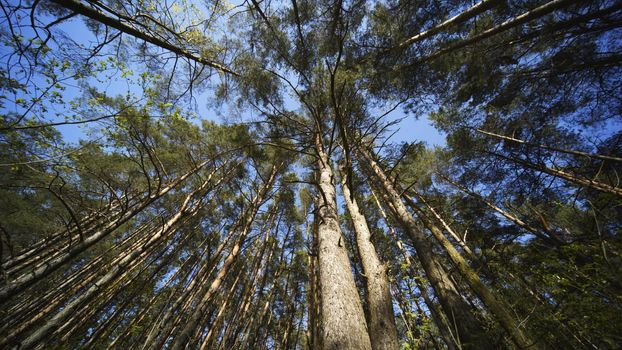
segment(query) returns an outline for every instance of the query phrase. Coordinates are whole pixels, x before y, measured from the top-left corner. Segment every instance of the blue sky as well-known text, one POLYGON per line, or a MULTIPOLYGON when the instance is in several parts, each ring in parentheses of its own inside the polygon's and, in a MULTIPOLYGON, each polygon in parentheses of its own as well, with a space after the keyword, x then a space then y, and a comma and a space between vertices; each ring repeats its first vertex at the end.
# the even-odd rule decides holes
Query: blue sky
MULTIPOLYGON (((445 139, 430 123, 428 119, 424 116, 418 119, 411 115, 406 117, 400 107, 385 117, 386 121, 404 118, 399 124, 394 126, 389 134, 396 132, 391 138, 391 142, 416 141, 425 141, 429 146, 438 145, 444 145, 445 139)), ((211 90, 207 89, 196 96, 197 103, 194 108, 198 118, 192 121, 199 123, 202 118, 215 121, 222 121, 221 116, 229 116, 238 112, 225 104, 218 110, 209 104, 211 90)), ((84 45, 95 42, 95 37, 85 25, 84 18, 79 16, 60 24, 57 28, 63 30, 65 34, 77 42, 84 45)), ((133 94, 139 96, 143 94, 137 86, 132 86, 127 83, 127 78, 121 77, 118 72, 103 84, 90 79, 89 83, 106 92, 109 96, 120 95, 126 95, 129 91, 133 94)), ((74 143, 87 136, 85 132, 93 125, 84 124, 82 125, 64 125, 56 127, 67 142, 74 143)), ((82 88, 74 81, 69 81, 63 94, 65 101, 77 99, 82 95, 82 88)), ((59 112, 60 116, 54 116, 52 112, 45 114, 45 122, 62 121, 65 114, 61 105, 50 106, 50 111, 59 112)), ((15 105, 10 105, 10 98, 4 108, 8 111, 20 113, 20 109, 15 105)), ((42 77, 37 77, 32 81, 36 84, 44 85, 42 77)), ((296 101, 287 101, 288 108, 295 106, 296 101)), ((8 48, 1 46, 2 53, 7 53, 8 48)), ((141 71, 140 67, 129 67, 136 68, 137 74, 141 71)), ((58 49, 51 44, 52 50, 58 49)), ((25 36, 33 34, 25 32, 25 36)), ((184 104, 182 110, 188 107, 184 104)))

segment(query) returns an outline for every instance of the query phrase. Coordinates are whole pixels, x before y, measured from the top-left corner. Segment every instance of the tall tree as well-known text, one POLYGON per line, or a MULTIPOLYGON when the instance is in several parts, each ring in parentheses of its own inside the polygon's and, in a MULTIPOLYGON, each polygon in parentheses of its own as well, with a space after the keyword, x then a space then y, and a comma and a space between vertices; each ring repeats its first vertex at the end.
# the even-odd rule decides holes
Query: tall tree
POLYGON ((622 157, 620 130, 622 45, 617 38, 622 22, 622 5, 612 0, 422 1, 307 0, 242 2, 70 0, 20 2, 0 1, 0 348, 134 348, 425 349, 614 348, 622 341, 615 326, 622 322, 620 216, 622 157), (436 127, 439 136, 421 141, 425 130, 407 121, 416 117, 436 127))

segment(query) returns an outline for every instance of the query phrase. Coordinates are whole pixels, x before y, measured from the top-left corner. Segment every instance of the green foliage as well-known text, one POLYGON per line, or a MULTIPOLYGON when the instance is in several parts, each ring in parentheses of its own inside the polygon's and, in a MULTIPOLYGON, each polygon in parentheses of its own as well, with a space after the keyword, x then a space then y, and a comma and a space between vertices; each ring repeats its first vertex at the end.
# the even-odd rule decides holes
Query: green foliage
MULTIPOLYGON (((619 123, 621 109, 619 11, 611 1, 571 2, 512 27, 511 23, 547 1, 495 2, 478 14, 434 32, 436 26, 474 5, 469 1, 387 1, 374 3, 310 1, 244 3, 140 0, 129 2, 88 2, 99 15, 77 16, 56 2, 4 3, 0 81, 0 250, 4 288, 66 253, 69 258, 36 281, 2 300, 0 347, 10 347, 47 325, 93 287, 100 288, 32 346, 107 348, 114 340, 116 348, 171 346, 193 315, 201 316, 191 334, 196 345, 213 330, 213 348, 304 348, 317 340, 310 331, 321 288, 315 225, 322 222, 318 171, 320 150, 329 154, 329 166, 348 161, 348 181, 372 232, 371 242, 387 267, 402 350, 443 347, 445 326, 433 312, 444 310, 413 247, 413 236, 396 223, 394 213, 359 150, 378 150, 378 163, 391 175, 390 186, 413 196, 420 209, 410 212, 434 253, 434 262, 451 275, 451 283, 483 326, 475 337, 490 339, 498 348, 514 348, 497 318, 478 297, 421 220, 425 216, 441 228, 485 285, 508 301, 511 316, 545 348, 617 348, 622 311, 619 175, 622 151, 619 123), (401 125, 390 123, 394 106, 411 116, 426 116, 446 138, 443 147, 431 147, 413 138, 396 145, 386 138, 401 125), (71 251, 120 218, 122 222, 85 250, 71 251), (276 166, 276 179, 259 204, 253 202, 276 166), (215 289, 207 292, 229 256, 235 258, 215 289), (120 274, 98 286, 94 281, 119 267, 120 274), (120 264, 121 258, 139 247, 145 251, 120 264), (171 228, 165 224, 179 212, 184 219, 171 228), (9 259, 35 251, 23 264, 9 259), (74 37, 66 30, 89 32, 74 37), (159 196, 172 183, 175 188, 159 196)), ((355 277, 365 308, 367 295, 348 215, 339 208, 338 216, 355 277)))

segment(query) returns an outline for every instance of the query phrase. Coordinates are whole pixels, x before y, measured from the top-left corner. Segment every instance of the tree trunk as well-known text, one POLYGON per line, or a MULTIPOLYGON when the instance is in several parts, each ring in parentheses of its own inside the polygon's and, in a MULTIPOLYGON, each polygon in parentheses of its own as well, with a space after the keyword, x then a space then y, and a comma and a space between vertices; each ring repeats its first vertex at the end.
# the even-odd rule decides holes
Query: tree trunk
POLYGON ((531 147, 535 147, 549 150, 557 152, 569 154, 581 157, 600 159, 606 161, 611 161, 622 162, 622 158, 612 156, 590 153, 574 150, 559 148, 545 145, 541 144, 536 144, 512 137, 507 136, 494 133, 480 129, 475 129, 478 133, 506 141, 510 141, 519 144, 525 145, 531 147))
POLYGON ((622 197, 622 189, 602 182, 590 179, 579 177, 567 172, 522 160, 505 156, 494 152, 485 152, 498 157, 521 165, 528 168, 560 178, 577 185, 622 197))
POLYGON ((435 225, 415 203, 410 197, 405 196, 409 204, 443 247, 448 254, 451 260, 457 268, 461 275, 484 303, 504 329, 508 332, 514 343, 522 349, 535 349, 539 348, 536 341, 530 338, 520 327, 519 323, 515 320, 509 307, 498 294, 487 287, 467 262, 447 238, 443 234, 439 227, 435 225))
POLYGON ((359 349, 372 350, 371 344, 360 299, 352 273, 351 266, 338 220, 335 188, 333 172, 330 165, 330 160, 323 147, 319 133, 316 137, 316 150, 319 157, 318 162, 318 169, 319 195, 317 200, 318 228, 319 286, 321 290, 321 324, 320 335, 323 345, 323 349, 330 350, 350 349, 355 350, 359 349))
POLYGON ((18 349, 28 349, 33 347, 37 344, 49 333, 53 331, 78 308, 78 306, 96 296, 103 288, 111 283, 117 278, 127 273, 126 268, 132 261, 140 256, 150 248, 164 239, 170 238, 172 232, 190 217, 195 214, 201 205, 201 200, 191 206, 192 199, 199 195, 204 196, 206 191, 211 181, 207 180, 199 188, 188 195, 185 199, 178 212, 169 219, 159 230, 149 237, 147 242, 126 253, 121 256, 107 269, 105 274, 94 283, 91 287, 78 297, 74 299, 59 312, 51 318, 43 325, 15 347, 18 349))
POLYGON ((373 189, 371 191, 378 209, 389 230, 391 236, 395 241, 398 248, 403 257, 405 262, 408 266, 412 276, 423 299, 430 312, 430 314, 449 350, 456 350, 456 338, 447 319, 440 309, 438 305, 431 300, 427 291, 427 287, 423 283, 419 277, 420 273, 415 266, 410 254, 406 249, 403 243, 399 238, 393 228, 389 223, 388 218, 384 210, 373 189))
POLYGON ((439 261, 439 256, 434 253, 433 245, 418 227, 413 217, 408 211, 392 183, 366 150, 359 148, 359 153, 365 161, 365 163, 371 172, 370 177, 377 179, 381 188, 380 194, 393 212, 395 218, 410 236, 418 257, 428 278, 451 325, 457 329, 458 335, 458 340, 464 349, 494 349, 492 342, 487 338, 486 331, 483 325, 473 314, 469 306, 459 293, 439 261))
POLYGON ((496 0, 482 0, 464 11, 444 21, 433 27, 408 38, 397 45, 393 49, 408 47, 416 42, 423 40, 452 26, 463 22, 478 15, 479 14, 487 10, 502 1, 496 0))
MULTIPOLYGON (((149 205, 158 199, 162 197, 204 166, 206 162, 180 177, 169 185, 163 188, 156 194, 149 196, 133 209, 110 222, 102 228, 68 249, 66 253, 54 256, 50 259, 40 263, 31 270, 18 277, 5 286, 0 289, 0 304, 4 302, 17 293, 53 272, 71 259, 95 244, 129 220, 143 211, 149 205)), ((219 169, 220 167, 213 170, 208 177, 209 182, 219 169)))
POLYGON ((504 217, 511 222, 549 243, 557 247, 565 243, 566 243, 561 237, 551 230, 547 230, 544 232, 528 224, 487 200, 480 195, 451 180, 443 174, 437 173, 441 178, 465 193, 483 202, 487 206, 504 217))
POLYGON ((254 198, 245 218, 245 221, 238 238, 224 262, 223 266, 216 277, 211 283, 207 291, 202 297, 199 303, 189 319, 181 331, 174 340, 171 346, 171 350, 179 350, 184 349, 191 339, 191 335, 195 330, 203 313, 205 306, 220 286, 236 259, 240 251, 243 242, 250 231, 256 215, 268 192, 272 187, 274 181, 279 167, 277 165, 273 165, 271 173, 269 177, 259 192, 254 198))
POLYGON ((445 54, 473 44, 508 30, 512 28, 523 24, 546 15, 565 6, 567 6, 580 1, 578 0, 551 0, 551 1, 531 10, 525 12, 498 25, 488 29, 478 34, 474 35, 469 38, 462 40, 448 46, 448 47, 441 49, 419 61, 417 63, 433 60, 445 54))
POLYGON ((363 272, 366 280, 367 298, 367 303, 369 311, 369 333, 373 350, 399 349, 398 341, 389 282, 387 274, 387 266, 381 262, 371 241, 371 235, 365 218, 359 209, 357 201, 352 195, 346 181, 343 170, 340 177, 345 203, 353 225, 356 238, 356 242, 363 268, 363 272))

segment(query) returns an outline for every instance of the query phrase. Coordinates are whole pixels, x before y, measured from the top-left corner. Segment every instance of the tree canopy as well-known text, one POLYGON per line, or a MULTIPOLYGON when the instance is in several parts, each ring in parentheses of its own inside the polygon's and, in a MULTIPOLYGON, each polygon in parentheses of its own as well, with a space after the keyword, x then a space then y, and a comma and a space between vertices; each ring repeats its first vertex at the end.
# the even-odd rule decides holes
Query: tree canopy
POLYGON ((622 2, 609 0, 416 1, 408 0, 165 1, 143 0, 0 0, 0 348, 13 349, 510 349, 617 349, 622 343, 622 239, 622 2), (427 135, 409 120, 429 121, 436 130, 436 143, 427 135))

